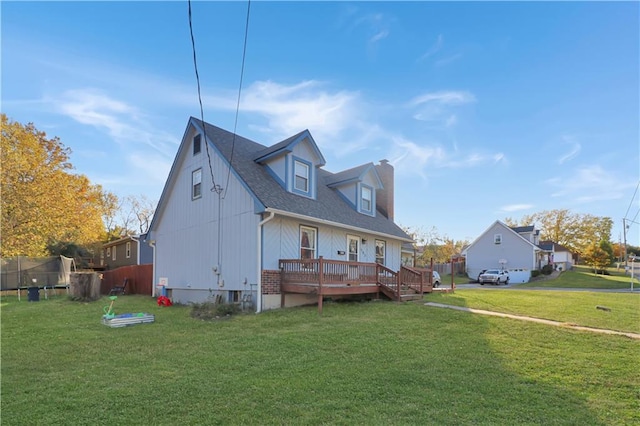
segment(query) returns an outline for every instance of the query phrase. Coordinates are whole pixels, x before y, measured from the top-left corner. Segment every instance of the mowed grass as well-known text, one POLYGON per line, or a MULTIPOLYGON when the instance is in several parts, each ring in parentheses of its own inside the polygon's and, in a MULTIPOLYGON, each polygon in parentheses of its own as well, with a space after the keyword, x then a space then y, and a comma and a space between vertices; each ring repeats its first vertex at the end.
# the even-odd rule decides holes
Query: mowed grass
POLYGON ((367 303, 326 303, 321 317, 314 306, 239 316, 209 323, 191 319, 188 306, 158 307, 152 298, 126 295, 115 302, 116 312, 148 312, 156 315, 155 323, 115 329, 99 324, 106 299, 92 303, 75 303, 62 298, 31 303, 8 297, 2 301, 2 384, 1 393, 2 423, 8 425, 65 424, 83 425, 108 424, 172 425, 181 424, 333 424, 402 425, 521 424, 572 425, 638 424, 640 420, 639 342, 624 337, 600 335, 428 307, 420 303, 371 302, 367 303))
MULTIPOLYGON (((517 285, 523 287, 544 287, 567 288, 604 289, 630 289, 632 280, 629 275, 625 275, 623 271, 612 268, 607 268, 610 275, 594 274, 592 269, 585 266, 575 266, 573 270, 565 271, 560 274, 560 276, 554 279, 535 281, 517 285)), ((640 281, 634 276, 633 283, 636 290, 640 285, 640 281)))
POLYGON ((432 293, 425 296, 427 301, 527 316, 558 321, 583 326, 629 332, 640 333, 640 294, 632 293, 616 293, 585 291, 564 291, 558 290, 550 291, 528 290, 496 289, 490 291, 482 289, 465 289, 458 290, 454 293, 432 293), (597 309, 597 306, 609 308, 610 311, 597 309))

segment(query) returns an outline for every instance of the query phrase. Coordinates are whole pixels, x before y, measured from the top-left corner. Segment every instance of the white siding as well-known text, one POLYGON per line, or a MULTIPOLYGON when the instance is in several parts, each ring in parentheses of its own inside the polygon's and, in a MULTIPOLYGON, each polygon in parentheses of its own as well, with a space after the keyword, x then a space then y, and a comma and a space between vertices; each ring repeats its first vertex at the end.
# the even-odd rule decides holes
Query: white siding
MULTIPOLYGON (((227 183, 227 166, 210 145, 211 162, 216 184, 228 186, 225 199, 220 203, 218 193, 211 191, 212 183, 205 147, 200 155, 192 156, 192 148, 184 149, 176 164, 175 177, 172 187, 168 188, 164 209, 156 225, 153 237, 156 241, 156 278, 168 277, 169 288, 189 290, 206 290, 210 294, 218 290, 247 290, 257 282, 257 225, 260 219, 254 212, 254 199, 232 172, 227 183), (202 198, 191 200, 191 173, 198 168, 202 168, 202 198), (219 276, 214 272, 213 267, 220 272, 219 276), (220 227, 218 220, 219 210, 221 218, 220 227)), ((188 292, 175 291, 174 296, 188 292)), ((194 137, 192 133, 185 136, 190 140, 194 137)))
POLYGON ((503 266, 507 269, 523 269, 530 270, 536 268, 536 263, 534 247, 509 229, 503 226, 499 223, 495 223, 492 227, 487 230, 474 244, 467 249, 466 264, 469 277, 475 279, 482 270, 493 268, 501 268, 502 266, 499 262, 502 258, 508 262, 503 266), (499 244, 494 244, 494 234, 501 234, 503 241, 499 244))
POLYGON ((305 222, 289 218, 277 216, 265 224, 263 237, 264 243, 263 269, 272 270, 277 270, 279 259, 296 259, 300 258, 299 245, 299 229, 300 225, 315 227, 318 231, 317 257, 322 256, 326 259, 347 260, 347 235, 354 235, 367 240, 365 244, 360 244, 360 262, 375 262, 375 240, 380 239, 386 241, 386 266, 394 270, 399 270, 401 263, 401 241, 388 239, 363 232, 358 232, 311 222, 305 222), (345 255, 339 255, 337 251, 344 251, 345 255))

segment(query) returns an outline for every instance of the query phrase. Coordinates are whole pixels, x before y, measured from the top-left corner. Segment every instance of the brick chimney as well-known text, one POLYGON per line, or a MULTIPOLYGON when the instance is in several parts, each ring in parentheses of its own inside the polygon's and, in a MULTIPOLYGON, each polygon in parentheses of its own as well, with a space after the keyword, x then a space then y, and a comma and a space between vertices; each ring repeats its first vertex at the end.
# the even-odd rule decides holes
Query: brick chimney
POLYGON ((385 159, 380 161, 380 165, 375 165, 376 170, 382 182, 383 188, 376 191, 376 208, 385 215, 388 219, 393 220, 394 218, 394 170, 393 166, 389 164, 388 160, 385 159))

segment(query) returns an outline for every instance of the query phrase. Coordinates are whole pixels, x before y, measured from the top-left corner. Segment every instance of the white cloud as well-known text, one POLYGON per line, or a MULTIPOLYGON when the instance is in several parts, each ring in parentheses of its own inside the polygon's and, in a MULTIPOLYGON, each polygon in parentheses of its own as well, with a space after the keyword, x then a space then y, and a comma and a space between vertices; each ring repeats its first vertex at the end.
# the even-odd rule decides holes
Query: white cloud
POLYGON ((154 129, 142 112, 136 107, 125 102, 113 98, 99 90, 90 88, 69 90, 58 96, 46 97, 44 102, 51 105, 60 113, 67 116, 80 123, 98 128, 105 131, 113 140, 119 143, 131 142, 145 144, 166 155, 172 155, 178 140, 173 135, 154 129))
POLYGON ((443 45, 443 38, 442 34, 439 34, 435 42, 417 61, 421 61, 425 60, 439 52, 443 45))
POLYGON ((577 168, 566 176, 550 178, 545 183, 556 190, 550 195, 553 197, 561 197, 577 203, 588 203, 598 201, 620 199, 625 196, 625 189, 635 185, 635 182, 629 182, 629 180, 616 176, 612 171, 603 169, 600 165, 591 165, 577 168))
POLYGON ((509 205, 501 206, 500 210, 504 212, 513 212, 527 210, 531 209, 535 206, 531 204, 513 204, 509 205))
POLYGON ((463 54, 459 53, 458 54, 454 54, 436 61, 435 65, 438 66, 443 66, 455 61, 461 58, 463 54))
POLYGON ((410 108, 415 108, 416 112, 413 113, 412 117, 417 120, 421 121, 434 123, 446 127, 452 127, 456 125, 458 121, 458 117, 453 111, 461 106, 475 102, 476 98, 472 93, 465 91, 439 91, 435 92, 427 92, 417 96, 410 100, 406 105, 410 108))
POLYGON ((386 30, 382 30, 375 34, 369 41, 371 43, 375 43, 385 38, 389 35, 389 31, 385 29, 386 30))
POLYGON ((564 145, 570 145, 569 151, 561 156, 557 161, 559 165, 561 165, 570 160, 574 158, 580 153, 581 149, 581 144, 576 141, 570 136, 566 135, 562 137, 564 145))
POLYGON ((410 106, 416 106, 427 103, 432 103, 444 105, 459 105, 471 103, 476 101, 475 97, 472 93, 465 91, 440 91, 438 92, 428 92, 413 98, 408 104, 410 106))

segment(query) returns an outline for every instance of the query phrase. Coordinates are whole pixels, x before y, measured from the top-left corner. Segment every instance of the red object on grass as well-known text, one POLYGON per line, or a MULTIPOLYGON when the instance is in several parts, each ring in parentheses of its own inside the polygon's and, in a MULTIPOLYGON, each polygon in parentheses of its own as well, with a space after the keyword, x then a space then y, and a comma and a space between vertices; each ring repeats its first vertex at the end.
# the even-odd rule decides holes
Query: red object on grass
POLYGON ((172 306, 172 302, 171 301, 168 297, 164 296, 159 296, 157 299, 158 306, 164 306, 169 307, 167 306, 172 306))

